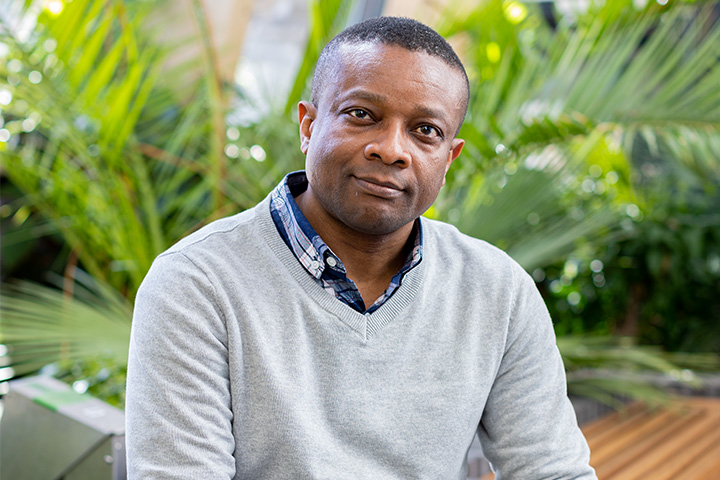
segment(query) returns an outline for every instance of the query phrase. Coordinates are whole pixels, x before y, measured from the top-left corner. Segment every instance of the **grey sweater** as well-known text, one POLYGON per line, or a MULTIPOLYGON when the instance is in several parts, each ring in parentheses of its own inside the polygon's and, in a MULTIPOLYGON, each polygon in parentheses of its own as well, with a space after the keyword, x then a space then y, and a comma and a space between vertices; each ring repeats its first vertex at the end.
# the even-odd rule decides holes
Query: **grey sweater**
POLYGON ((500 479, 594 479, 588 450, 565 392, 565 377, 549 317, 531 278, 506 254, 443 223, 423 219, 424 253, 422 262, 407 274, 402 285, 380 310, 364 316, 324 291, 305 271, 276 232, 266 200, 253 209, 216 222, 187 237, 156 259, 138 294, 132 330, 127 385, 127 449, 129 479, 465 479, 465 458, 476 432, 500 479))

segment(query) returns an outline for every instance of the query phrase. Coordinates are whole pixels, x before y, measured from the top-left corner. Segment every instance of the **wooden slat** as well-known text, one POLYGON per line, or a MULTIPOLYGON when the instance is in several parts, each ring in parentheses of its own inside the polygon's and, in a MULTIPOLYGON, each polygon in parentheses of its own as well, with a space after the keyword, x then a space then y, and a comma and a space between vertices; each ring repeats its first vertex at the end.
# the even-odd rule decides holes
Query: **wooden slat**
POLYGON ((720 456, 716 455, 715 456, 714 460, 705 459, 709 461, 694 465, 693 467, 701 467, 696 469, 698 472, 689 472, 687 478, 699 480, 717 480, 720 476, 720 456))
POLYGON ((653 443, 662 441, 663 436, 671 434, 676 429, 681 427, 683 422, 670 412, 665 411, 636 418, 631 421, 621 423, 608 430, 612 435, 604 435, 599 439, 595 437, 587 437, 588 444, 596 462, 601 463, 613 460, 618 463, 618 455, 639 455, 641 451, 652 447, 653 443), (633 452, 628 452, 628 447, 632 447, 633 452))
MULTIPOLYGON (((672 407, 657 411, 649 411, 640 404, 629 405, 624 411, 611 414, 582 427, 591 449, 591 463, 597 472, 599 480, 668 480, 680 478, 684 480, 720 480, 720 398, 703 398, 679 398, 672 407)), ((481 480, 490 480, 495 477, 491 474, 483 476, 481 480)))
POLYGON ((715 480, 720 479, 720 453, 718 447, 719 441, 717 441, 711 446, 693 463, 685 468, 682 472, 681 478, 686 478, 696 480, 715 480))
POLYGON ((586 437, 594 437, 602 434, 622 420, 628 420, 637 416, 647 414, 647 410, 641 403, 636 402, 619 411, 607 415, 588 424, 583 426, 582 430, 586 437))
MULTIPOLYGON (((683 418, 677 418, 664 412, 647 419, 645 423, 617 438, 612 445, 612 450, 602 450, 597 454, 591 449, 591 463, 596 469, 599 478, 614 479, 631 465, 652 456, 655 450, 681 432, 687 425, 683 418)), ((691 421, 698 421, 694 416, 691 421)))
POLYGON ((707 449, 717 444, 717 439, 720 435, 720 421, 710 421, 703 415, 700 420, 682 430, 678 436, 665 443, 647 459, 643 462, 636 462, 626 474, 631 476, 637 472, 638 478, 646 478, 654 480, 670 480, 684 476, 684 471, 695 462, 701 461, 707 449), (642 463, 646 466, 644 470, 639 470, 642 463))
MULTIPOLYGON (((681 449, 677 449, 672 453, 664 457, 657 457, 652 468, 648 468, 635 478, 651 480, 668 480, 678 478, 691 478, 684 473, 692 465, 705 463, 710 458, 716 458, 720 456, 719 446, 720 442, 720 421, 703 425, 702 430, 697 429, 687 443, 683 444, 681 449)), ((642 470, 631 470, 630 474, 642 470)))

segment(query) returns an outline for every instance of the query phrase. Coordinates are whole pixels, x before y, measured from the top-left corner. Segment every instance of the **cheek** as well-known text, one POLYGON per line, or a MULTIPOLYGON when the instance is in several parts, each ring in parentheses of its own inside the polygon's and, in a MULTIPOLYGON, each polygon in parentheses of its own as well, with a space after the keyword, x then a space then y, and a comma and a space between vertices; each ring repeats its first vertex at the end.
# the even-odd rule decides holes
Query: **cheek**
POLYGON ((436 157, 430 160, 429 160, 422 165, 422 167, 418 173, 418 176, 427 187, 431 187, 442 184, 447 170, 446 165, 445 158, 436 157))
POLYGON ((325 163, 330 163, 337 157, 341 155, 343 146, 343 142, 338 139, 331 136, 326 136, 319 134, 313 137, 309 145, 307 157, 309 162, 315 165, 319 165, 325 163))
POLYGON ((310 144, 306 158, 306 168, 309 177, 314 176, 314 172, 319 172, 324 169, 323 165, 327 162, 328 154, 327 150, 322 142, 315 141, 310 144))
POLYGON ((432 203, 435 199, 445 182, 446 164, 442 158, 437 158, 432 160, 430 164, 417 171, 417 186, 422 203, 432 203))
POLYGON ((306 159, 306 168, 309 178, 322 181, 331 186, 339 181, 345 176, 348 169, 352 168, 353 160, 357 156, 353 152, 350 142, 337 139, 323 139, 323 141, 316 141, 309 150, 306 159))

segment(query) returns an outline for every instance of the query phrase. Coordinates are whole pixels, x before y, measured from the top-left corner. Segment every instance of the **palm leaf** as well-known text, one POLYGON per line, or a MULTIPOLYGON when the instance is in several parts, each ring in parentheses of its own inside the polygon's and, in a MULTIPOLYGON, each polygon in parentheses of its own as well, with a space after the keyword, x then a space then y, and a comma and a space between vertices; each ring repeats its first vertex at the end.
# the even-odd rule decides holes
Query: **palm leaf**
MULTIPOLYGON (((27 196, 27 202, 57 227, 96 282, 78 279, 74 299, 46 287, 21 283, 3 290, 0 341, 7 345, 14 374, 23 374, 59 358, 86 358, 106 351, 122 366, 126 360, 131 300, 153 257, 177 239, 215 217, 251 206, 264 196, 284 173, 302 165, 302 155, 297 152, 296 127, 286 116, 306 89, 322 44, 344 23, 351 2, 313 2, 310 11, 312 28, 305 55, 283 113, 272 112, 251 125, 226 124, 231 93, 217 78, 213 51, 202 10, 194 2, 202 52, 202 79, 188 97, 178 98, 157 70, 167 52, 155 48, 141 34, 140 22, 145 2, 72 1, 57 18, 43 12, 31 38, 20 38, 17 29, 5 25, 0 35, 23 66, 19 76, 0 63, 0 79, 12 88, 14 101, 6 110, 6 127, 22 147, 2 151, 2 167, 27 196), (28 81, 28 73, 40 62, 44 79, 38 84, 28 81), (29 133, 22 128, 23 119, 39 119, 29 133), (229 139, 228 126, 239 129, 236 140, 229 139)), ((636 198, 630 184, 633 146, 639 138, 668 152, 699 174, 716 171, 720 142, 718 138, 718 29, 697 6, 650 7, 636 12, 628 2, 607 2, 552 32, 531 9, 525 21, 510 21, 499 0, 482 3, 468 15, 446 17, 440 31, 469 39, 466 59, 474 91, 463 135, 467 141, 466 154, 449 173, 447 190, 433 214, 455 221, 464 231, 505 246, 528 269, 547 264, 573 249, 580 240, 612 232, 622 204, 636 198), (620 180, 603 193, 575 195, 586 179, 608 186, 606 175, 613 172, 620 180), (500 58, 492 62, 487 52, 500 50, 500 58), (594 165, 602 167, 600 177, 588 173, 594 165)), ((576 392, 646 392, 645 387, 621 382, 593 382, 578 377, 579 366, 593 363, 573 346, 559 342, 576 392)), ((670 367, 647 352, 629 355, 627 349, 599 348, 595 364, 623 367, 622 358, 640 367, 664 371, 670 367)), ((26 2, 11 2, 19 17, 32 15, 26 2)))
MULTIPOLYGON (((181 237, 213 219, 256 204, 288 170, 302 166, 302 154, 288 155, 296 149, 296 126, 284 115, 273 113, 254 124, 241 129, 235 144, 244 152, 253 151, 256 158, 232 158, 224 153, 231 140, 226 138, 229 90, 219 81, 207 20, 198 1, 193 3, 204 74, 188 98, 177 98, 182 93, 170 88, 158 70, 172 50, 155 48, 142 33, 143 17, 150 4, 93 0, 77 0, 67 4, 58 17, 42 11, 39 16, 29 6, 14 2, 18 19, 38 22, 30 37, 22 39, 14 28, 2 29, 0 41, 10 46, 12 59, 23 64, 19 76, 0 63, 0 80, 12 84, 13 102, 5 110, 6 125, 19 145, 2 151, 2 168, 14 184, 26 194, 24 202, 52 223, 96 281, 92 301, 38 285, 20 284, 6 287, 2 293, 3 315, 0 341, 6 343, 14 374, 25 374, 59 358, 80 359, 109 353, 122 366, 126 361, 128 322, 131 316, 130 302, 154 257, 181 237), (28 80, 28 73, 38 61, 45 66, 40 84, 28 80), (36 125, 28 133, 21 129, 25 118, 36 118, 36 125)), ((350 2, 317 2, 313 8, 315 19, 312 45, 321 41, 343 22, 350 2)), ((308 72, 301 69, 296 84, 306 83, 308 72)), ((177 69, 198 61, 191 59, 177 69)), ((64 283, 76 281, 70 275, 64 283)))
POLYGON ((309 18, 310 32, 301 64, 285 105, 285 113, 289 114, 306 91, 316 63, 323 47, 329 40, 343 28, 353 2, 342 0, 312 0, 309 7, 309 18))
POLYGON ((111 287, 98 282, 82 272, 78 270, 75 298, 64 295, 59 289, 27 282, 5 285, 2 293, 0 307, 0 344, 6 345, 9 361, 6 367, 12 370, 4 378, 32 373, 43 366, 58 360, 75 360, 101 355, 112 359, 119 365, 125 365, 127 361, 132 304, 111 287))
POLYGON ((13 101, 6 111, 16 120, 7 123, 13 134, 23 138, 24 147, 3 153, 2 165, 10 180, 28 195, 29 202, 55 224, 88 270, 97 278, 134 293, 153 259, 166 244, 152 206, 155 202, 145 164, 127 153, 128 139, 153 86, 152 51, 137 52, 132 23, 117 22, 101 1, 77 0, 56 17, 45 14, 39 15, 37 34, 24 41, 10 34, 1 39, 11 46, 15 61, 21 62, 22 70, 15 78, 9 71, 2 72, 6 81, 13 81, 13 101), (28 79, 28 73, 38 61, 45 66, 40 83, 28 79), (102 59, 97 45, 110 41, 110 55, 102 59), (20 127, 25 119, 35 119, 33 127, 26 133, 20 127), (76 27, 72 33, 63 28, 64 21, 76 27), (55 47, 48 52, 48 41, 54 42, 55 47), (56 39, 49 32, 58 32, 56 39))
POLYGON ((700 178, 717 178, 720 138, 720 89, 712 88, 720 83, 720 24, 713 21, 712 6, 676 5, 666 10, 658 6, 637 10, 628 2, 611 2, 591 8, 572 23, 560 18, 558 30, 553 32, 535 12, 519 23, 512 22, 503 11, 501 2, 487 2, 461 18, 450 13, 442 27, 446 36, 461 35, 475 41, 465 54, 470 74, 480 76, 461 135, 466 138, 466 152, 448 181, 452 192, 443 197, 433 213, 457 224, 462 231, 498 243, 530 269, 553 262, 573 249, 575 244, 608 234, 620 222, 623 203, 640 201, 630 182, 634 144, 640 134, 649 143, 672 153, 675 160, 690 166, 700 178), (606 184, 594 201, 581 202, 577 193, 593 164, 601 167, 600 177, 589 180, 606 184), (485 52, 492 43, 502 55, 499 61, 492 62, 485 52), (608 172, 621 180, 609 189, 605 178, 608 172), (528 160, 548 168, 526 172, 528 160), (537 226, 527 225, 530 214, 537 226), (507 175, 508 164, 517 173, 507 175), (563 159, 559 170, 556 156, 563 159), (574 196, 575 202, 568 204, 567 199, 574 196))
MULTIPOLYGON (((649 404, 659 404, 668 401, 667 393, 659 383, 650 381, 647 376, 648 372, 659 374, 667 378, 685 378, 683 383, 697 388, 701 383, 698 377, 688 371, 689 375, 680 375, 681 367, 676 363, 674 358, 653 347, 636 345, 632 339, 603 336, 598 337, 566 335, 558 338, 557 343, 568 375, 568 393, 593 398, 614 408, 622 407, 622 398, 644 401, 649 404)), ((676 359, 684 361, 683 368, 702 369, 713 363, 717 366, 717 357, 688 355, 676 359)))

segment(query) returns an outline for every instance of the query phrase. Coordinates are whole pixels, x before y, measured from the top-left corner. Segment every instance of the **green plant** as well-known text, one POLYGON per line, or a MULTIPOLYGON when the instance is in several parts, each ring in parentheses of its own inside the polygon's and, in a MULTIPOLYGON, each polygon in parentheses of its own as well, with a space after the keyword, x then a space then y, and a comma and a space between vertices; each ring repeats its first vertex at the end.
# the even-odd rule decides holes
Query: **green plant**
MULTIPOLYGON (((194 0, 197 36, 186 39, 201 45, 200 65, 204 73, 192 90, 173 90, 173 73, 160 70, 174 50, 154 43, 143 18, 162 2, 108 2, 97 0, 73 0, 58 12, 46 5, 39 13, 32 2, 16 1, 0 20, 0 40, 6 51, 0 59, 0 91, 2 95, 2 134, 0 149, 2 172, 23 195, 22 200, 2 208, 17 239, 31 222, 47 225, 48 231, 61 237, 67 246, 60 271, 65 277, 52 282, 56 288, 27 283, 3 286, 0 323, 0 343, 5 344, 10 361, 2 372, 3 379, 28 373, 55 359, 74 361, 100 355, 114 359, 121 366, 126 363, 132 300, 154 257, 183 236, 214 219, 242 210, 258 202, 287 171, 302 167, 302 156, 296 147, 296 126, 283 114, 272 112, 250 126, 228 125, 225 121, 232 89, 220 81, 213 60, 215 56, 202 6, 194 0), (28 36, 19 25, 36 24, 28 36), (79 295, 81 284, 92 296, 79 295)), ((311 57, 348 13, 349 2, 335 1, 314 2, 315 35, 307 48, 311 57)), ((299 73, 295 85, 306 84, 309 73, 306 68, 299 73)), ((174 68, 196 67, 197 57, 174 68)))
POLYGON ((75 281, 72 297, 65 295, 61 289, 53 289, 26 282, 20 282, 5 286, 3 296, 2 341, 12 362, 10 366, 15 376, 34 372, 44 366, 57 360, 71 361, 99 356, 113 360, 119 365, 126 365, 132 304, 111 287, 101 284, 81 270, 74 274, 75 281))
POLYGON ((718 296, 720 281, 720 217, 714 207, 720 200, 717 190, 707 193, 696 182, 694 187, 682 189, 670 175, 667 181, 656 182, 644 193, 646 208, 635 210, 637 220, 625 219, 625 234, 613 239, 606 245, 588 245, 585 252, 562 265, 545 268, 546 277, 543 284, 547 290, 550 307, 560 332, 592 332, 619 333, 636 337, 640 343, 660 346, 669 351, 704 352, 720 353, 720 300, 718 296))
POLYGON ((702 386, 701 380, 693 372, 699 370, 717 371, 720 367, 720 358, 715 355, 678 355, 663 353, 659 347, 638 345, 633 338, 615 336, 565 335, 558 338, 558 347, 562 355, 567 374, 569 394, 593 398, 614 408, 621 407, 627 398, 640 399, 651 405, 665 404, 670 399, 659 380, 666 379, 695 388, 702 386))
MULTIPOLYGON (((0 38, 9 51, 0 61, 0 88, 12 97, 2 105, 4 139, 0 144, 3 172, 25 196, 22 203, 5 210, 18 221, 24 216, 50 226, 68 245, 62 293, 39 286, 3 287, 0 343, 10 345, 12 374, 22 374, 60 357, 68 361, 90 358, 107 344, 107 354, 122 366, 132 299, 154 256, 183 236, 211 220, 251 206, 271 189, 283 174, 302 165, 295 125, 286 115, 305 90, 318 49, 343 23, 351 2, 315 1, 311 4, 312 31, 302 66, 282 112, 273 111, 250 125, 227 125, 225 118, 230 99, 243 98, 218 78, 202 9, 196 8, 197 37, 190 39, 201 44, 201 81, 185 96, 172 88, 173 73, 160 70, 169 51, 153 43, 140 20, 156 2, 73 0, 58 16, 43 10, 30 37, 23 39, 13 25, 2 24, 0 38), (85 299, 75 294, 83 269, 95 280, 83 283, 93 294, 85 299), (56 315, 63 311, 91 312, 95 338, 84 335, 86 314, 56 315), (49 324, 54 336, 42 336, 49 324)), ((437 27, 440 32, 461 44, 474 92, 461 136, 467 140, 466 151, 449 171, 447 188, 427 215, 450 220, 466 232, 505 247, 530 272, 555 263, 580 247, 624 238, 620 226, 629 207, 640 203, 633 181, 633 151, 639 139, 700 175, 710 175, 720 157, 720 90, 715 88, 719 81, 720 29, 704 7, 676 2, 635 9, 631 0, 594 5, 574 18, 560 17, 554 30, 533 7, 510 1, 490 0, 459 14, 450 10, 437 27)), ((19 17, 33 19, 25 1, 13 2, 19 17)))
MULTIPOLYGON (((461 136, 467 140, 466 151, 449 180, 451 187, 436 205, 434 214, 455 223, 461 230, 503 247, 540 281, 558 325, 558 334, 594 331, 606 335, 599 339, 559 337, 558 343, 568 368, 569 389, 613 404, 618 393, 657 401, 659 391, 640 378, 601 378, 585 376, 578 366, 626 370, 651 369, 668 375, 676 367, 656 349, 620 343, 607 335, 613 332, 613 313, 633 282, 657 288, 650 303, 641 298, 645 329, 636 331, 644 342, 672 345, 658 336, 689 327, 685 314, 694 314, 695 341, 671 347, 691 350, 716 345, 716 303, 707 296, 717 295, 717 278, 711 271, 716 246, 712 188, 717 185, 720 150, 720 65, 720 30, 713 5, 673 3, 663 6, 651 2, 641 9, 628 1, 595 3, 574 18, 558 18, 555 29, 530 6, 508 2, 486 2, 470 11, 446 15, 440 31, 466 46, 465 58, 475 91, 461 136), (648 244, 648 231, 666 222, 666 210, 658 209, 641 180, 647 151, 672 168, 656 178, 644 178, 659 192, 668 193, 663 178, 673 178, 680 172, 695 182, 696 197, 707 204, 679 217, 695 225, 650 241, 656 247, 647 256, 655 276, 634 277, 627 269, 612 278, 618 283, 610 287, 606 270, 626 260, 619 246, 604 254, 606 244, 644 249, 648 244), (668 249, 675 246, 674 275, 687 281, 689 270, 704 271, 691 283, 668 282, 668 249), (578 328, 578 324, 595 321, 595 329, 578 328), (583 351, 584 363, 578 363, 577 346, 583 351)), ((709 363, 718 369, 717 356, 709 363)))
POLYGON ((716 87, 720 79, 720 31, 712 5, 673 3, 663 6, 651 2, 639 9, 632 1, 599 2, 573 17, 558 17, 555 29, 537 11, 518 2, 486 2, 469 12, 449 13, 439 27, 441 32, 465 45, 465 60, 473 82, 473 97, 461 135, 467 140, 466 151, 449 182, 452 187, 437 205, 436 214, 457 224, 465 232, 503 246, 529 270, 558 261, 578 246, 578 240, 592 241, 617 231, 627 205, 637 203, 632 179, 634 146, 640 137, 655 149, 664 144, 667 161, 677 162, 704 176, 716 171, 720 151, 720 91, 716 87))

